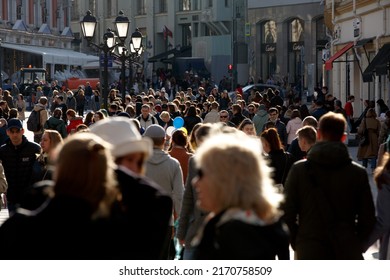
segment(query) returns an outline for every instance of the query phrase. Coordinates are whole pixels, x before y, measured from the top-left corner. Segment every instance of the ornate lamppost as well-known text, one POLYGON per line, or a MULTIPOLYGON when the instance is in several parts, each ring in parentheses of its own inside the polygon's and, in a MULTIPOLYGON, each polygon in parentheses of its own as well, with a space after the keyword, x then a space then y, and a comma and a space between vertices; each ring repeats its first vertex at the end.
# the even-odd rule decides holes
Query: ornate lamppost
POLYGON ((107 111, 108 107, 108 55, 118 46, 123 46, 126 39, 128 35, 129 26, 130 22, 128 18, 124 16, 123 11, 120 11, 118 16, 114 22, 119 40, 120 40, 117 44, 115 41, 115 34, 109 28, 103 36, 103 43, 96 44, 92 41, 94 37, 96 28, 97 22, 96 18, 92 15, 90 11, 87 12, 83 19, 80 23, 84 39, 87 39, 89 46, 93 46, 104 54, 103 64, 104 66, 102 95, 103 95, 104 107, 107 111))
POLYGON ((121 83, 122 101, 124 105, 125 103, 125 97, 126 93, 125 86, 125 77, 126 65, 126 61, 129 61, 129 71, 130 83, 132 86, 132 65, 141 55, 143 51, 142 40, 142 34, 137 28, 136 31, 132 34, 130 43, 129 44, 129 49, 126 48, 121 46, 118 49, 122 65, 121 72, 121 79, 122 77, 121 83))

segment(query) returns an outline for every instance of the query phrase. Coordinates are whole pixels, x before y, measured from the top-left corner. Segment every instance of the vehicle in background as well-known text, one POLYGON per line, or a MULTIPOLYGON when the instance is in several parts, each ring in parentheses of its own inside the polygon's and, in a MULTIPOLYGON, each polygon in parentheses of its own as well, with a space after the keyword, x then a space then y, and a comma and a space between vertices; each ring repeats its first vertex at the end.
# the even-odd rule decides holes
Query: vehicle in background
POLYGON ((69 89, 73 91, 77 91, 80 87, 84 88, 87 82, 89 82, 93 90, 97 90, 96 86, 100 81, 100 79, 98 78, 85 78, 71 77, 62 82, 62 86, 69 89))
POLYGON ((21 68, 21 69, 17 75, 17 84, 19 88, 20 93, 21 93, 25 96, 30 96, 33 91, 35 91, 37 86, 41 83, 41 84, 45 84, 46 82, 47 77, 47 73, 46 69, 42 68, 32 68, 28 67, 30 68, 21 68))
MULTIPOLYGON (((281 89, 279 86, 268 84, 249 84, 251 85, 244 86, 242 89, 243 93, 243 97, 246 102, 247 102, 248 98, 250 95, 252 90, 258 91, 261 93, 265 91, 269 88, 273 89, 274 90, 279 89, 277 90, 281 91, 281 89)), ((229 91, 229 97, 232 98, 234 97, 235 93, 235 91, 231 91, 230 93, 229 91)))

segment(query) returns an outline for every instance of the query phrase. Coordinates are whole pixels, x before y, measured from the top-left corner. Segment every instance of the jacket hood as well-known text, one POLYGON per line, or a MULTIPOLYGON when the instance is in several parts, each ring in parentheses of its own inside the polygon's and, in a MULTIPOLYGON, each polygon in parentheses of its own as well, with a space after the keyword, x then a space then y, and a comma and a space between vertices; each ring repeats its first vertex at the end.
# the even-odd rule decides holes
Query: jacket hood
POLYGON ((153 155, 148 159, 148 163, 155 165, 157 165, 169 159, 170 158, 169 154, 159 149, 154 148, 153 151, 153 155))
POLYGON ((44 109, 45 109, 45 105, 38 103, 39 104, 35 104, 33 110, 38 111, 44 109))
POLYGON ((335 141, 326 141, 322 142, 318 142, 308 151, 307 159, 324 167, 333 169, 344 165, 352 161, 349 155, 348 150, 345 144, 341 142, 335 141))

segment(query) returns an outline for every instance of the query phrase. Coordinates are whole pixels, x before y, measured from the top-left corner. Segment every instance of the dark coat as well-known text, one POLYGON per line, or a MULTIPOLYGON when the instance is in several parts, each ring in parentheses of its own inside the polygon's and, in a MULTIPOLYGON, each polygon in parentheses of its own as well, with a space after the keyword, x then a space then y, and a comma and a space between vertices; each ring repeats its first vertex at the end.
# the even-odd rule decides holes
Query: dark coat
MULTIPOLYGON (((29 260, 36 259, 40 260, 87 259, 105 259, 106 257, 100 249, 101 244, 103 240, 98 240, 99 234, 103 235, 103 229, 94 228, 91 219, 92 211, 88 204, 83 200, 67 197, 57 197, 48 200, 36 211, 30 211, 19 208, 18 212, 8 219, 0 228, 0 238, 7 241, 2 243, 2 250, 6 250, 7 254, 1 254, 1 259, 25 259, 29 260)), ((103 242, 109 242, 108 239, 103 242)))
POLYGON ((145 177, 140 177, 134 173, 130 172, 128 174, 118 169, 116 172, 122 197, 122 203, 113 210, 111 219, 100 222, 111 230, 107 237, 104 237, 105 243, 101 245, 101 249, 106 252, 106 258, 113 259, 135 259, 140 260, 149 259, 154 260, 162 258, 162 249, 170 237, 167 234, 172 211, 172 199, 157 185, 145 177))
POLYGON ((289 171, 291 167, 294 162, 293 156, 289 153, 284 151, 285 150, 279 150, 275 151, 271 151, 268 156, 269 164, 269 166, 273 168, 272 177, 276 185, 277 184, 284 184, 287 177, 289 171))
POLYGON ((66 138, 67 136, 66 124, 65 123, 62 119, 59 119, 53 116, 46 121, 46 122, 44 126, 45 129, 50 129, 58 131, 62 137, 62 138, 66 138))
POLYGON ((298 259, 362 259, 362 243, 367 237, 375 223, 375 210, 367 174, 364 168, 351 160, 346 145, 340 142, 318 142, 310 150, 307 157, 310 162, 310 170, 305 160, 298 161, 291 168, 284 187, 286 194, 286 201, 283 207, 285 214, 284 218, 290 230, 292 247, 296 251, 298 259), (315 193, 314 187, 321 188, 323 195, 333 214, 325 215, 315 193), (336 230, 342 226, 343 230, 339 231, 337 236, 344 239, 340 245, 336 243, 339 238, 334 238, 336 230), (314 175, 315 183, 313 183, 308 170, 314 175))
POLYGON ((21 145, 15 147, 12 143, 10 139, 7 139, 5 144, 0 147, 0 159, 3 165, 8 184, 7 196, 7 200, 13 203, 20 203, 26 191, 33 183, 32 178, 33 166, 36 161, 37 155, 40 155, 41 147, 37 143, 28 141, 24 135, 22 143, 21 145))
POLYGON ((187 130, 188 136, 192 131, 193 127, 198 123, 202 123, 202 119, 198 116, 185 116, 184 119, 184 126, 187 130))
POLYGON ((222 212, 208 221, 204 229, 202 238, 195 250, 195 259, 214 260, 275 260, 277 255, 279 259, 289 260, 289 255, 288 234, 279 221, 269 225, 259 225, 249 224, 242 221, 233 219, 220 224, 221 218, 225 212, 222 212))

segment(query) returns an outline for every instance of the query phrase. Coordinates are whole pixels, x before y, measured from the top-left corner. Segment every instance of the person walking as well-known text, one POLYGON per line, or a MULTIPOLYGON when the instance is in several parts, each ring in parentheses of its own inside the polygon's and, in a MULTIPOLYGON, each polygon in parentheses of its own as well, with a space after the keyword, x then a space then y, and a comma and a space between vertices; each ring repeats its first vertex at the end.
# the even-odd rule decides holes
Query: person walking
POLYGON ((358 133, 361 137, 363 135, 365 130, 368 129, 368 135, 365 136, 368 142, 365 144, 360 144, 357 153, 357 157, 359 161, 362 161, 362 165, 366 168, 368 167, 368 163, 370 162, 371 172, 375 170, 377 163, 378 154, 379 148, 379 144, 378 142, 381 125, 379 120, 377 120, 377 116, 374 108, 370 108, 367 112, 360 125, 358 129, 358 133))
POLYGON ((5 144, 0 147, 0 159, 3 165, 5 174, 8 184, 7 194, 8 208, 10 216, 14 214, 19 204, 23 201, 26 191, 34 182, 32 181, 33 177, 33 166, 37 158, 41 151, 41 147, 37 143, 29 141, 24 135, 24 131, 22 123, 19 119, 9 119, 7 126, 7 136, 10 137, 6 140, 5 144))
MULTIPOLYGON (((170 232, 172 233, 174 224, 180 214, 182 205, 184 189, 182 170, 179 161, 164 151, 165 137, 165 131, 159 124, 151 124, 146 130, 142 136, 151 138, 153 142, 153 155, 147 160, 146 167, 146 176, 154 181, 159 183, 166 192, 172 195, 173 203, 173 207, 170 232)), ((167 259, 174 259, 175 253, 173 242, 173 235, 171 241, 171 242, 165 251, 167 259)))
POLYGON ((112 212, 111 216, 115 222, 109 220, 104 224, 111 229, 106 239, 111 241, 103 244, 105 249, 110 251, 108 255, 115 259, 149 260, 165 259, 164 250, 171 238, 170 223, 172 212, 172 200, 170 196, 161 186, 145 176, 147 159, 152 155, 152 141, 148 138, 142 138, 140 133, 132 121, 124 117, 119 117, 102 119, 90 127, 92 133, 96 134, 112 145, 111 152, 117 166, 115 170, 120 192, 122 198, 112 212))
POLYGON ((310 149, 306 160, 296 162, 290 170, 284 187, 286 200, 282 207, 284 211, 284 219, 289 228, 291 236, 291 245, 295 253, 295 258, 303 260, 329 260, 344 259, 348 260, 363 259, 362 245, 370 233, 375 223, 375 209, 367 173, 364 168, 352 160, 344 143, 346 123, 345 118, 340 114, 329 112, 320 118, 317 134, 318 142, 310 149))
POLYGON ((200 146, 195 155, 195 161, 197 169, 197 176, 192 180, 198 195, 198 205, 204 211, 209 212, 205 224, 193 241, 195 248, 194 259, 213 260, 256 260, 289 259, 288 234, 279 219, 280 215, 278 206, 283 196, 277 194, 272 185, 272 181, 270 177, 270 170, 265 161, 261 156, 261 146, 257 139, 238 132, 213 134, 200 146))

